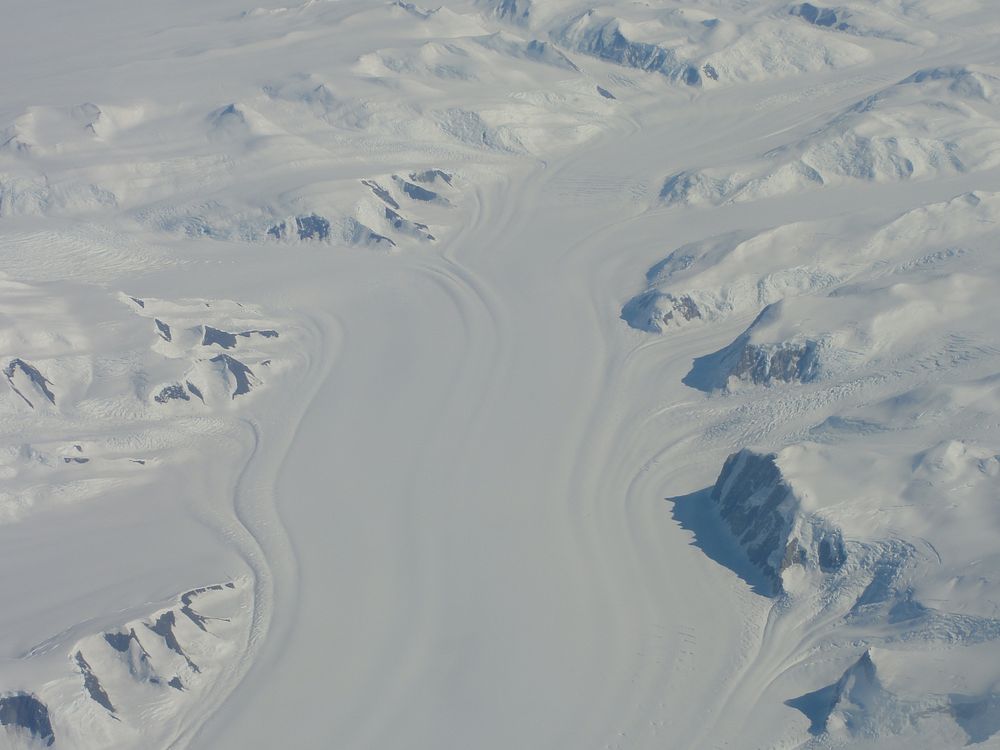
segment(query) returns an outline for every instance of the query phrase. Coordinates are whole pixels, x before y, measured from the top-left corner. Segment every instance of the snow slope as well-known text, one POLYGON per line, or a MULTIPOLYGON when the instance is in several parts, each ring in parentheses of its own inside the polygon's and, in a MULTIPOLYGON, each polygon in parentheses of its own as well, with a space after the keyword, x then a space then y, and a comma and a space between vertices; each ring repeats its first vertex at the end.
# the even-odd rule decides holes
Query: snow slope
POLYGON ((1000 154, 997 150, 1000 120, 996 87, 1000 80, 994 67, 958 66, 921 69, 895 84, 856 103, 802 139, 773 148, 756 161, 738 167, 680 172, 667 178, 658 197, 665 203, 693 205, 750 201, 798 191, 862 181, 885 182, 925 179, 997 167, 1000 154))
POLYGON ((1000 352, 995 295, 1000 173, 995 157, 998 11, 987 0, 838 2, 447 0, 430 8, 403 1, 176 2, 158 9, 117 0, 71 5, 39 0, 6 8, 0 43, 14 62, 0 85, 0 530, 0 748, 235 748, 283 746, 358 748, 1000 748, 997 476, 1000 352))

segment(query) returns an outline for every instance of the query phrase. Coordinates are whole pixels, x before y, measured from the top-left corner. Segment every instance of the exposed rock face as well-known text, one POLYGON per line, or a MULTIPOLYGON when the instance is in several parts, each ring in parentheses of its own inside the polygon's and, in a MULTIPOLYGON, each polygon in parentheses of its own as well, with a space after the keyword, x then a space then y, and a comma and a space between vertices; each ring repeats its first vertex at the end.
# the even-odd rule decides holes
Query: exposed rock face
POLYGON ((5 726, 11 728, 16 732, 20 731, 40 740, 47 746, 54 745, 55 739, 47 708, 39 699, 29 693, 14 693, 0 698, 0 726, 5 726))
POLYGON ((689 321, 702 318, 702 313, 696 304, 689 296, 683 295, 678 297, 668 294, 664 298, 670 302, 670 307, 663 313, 662 318, 664 324, 668 325, 672 322, 689 321))
POLYGON ((386 236, 376 233, 369 227, 359 222, 356 219, 350 218, 344 221, 343 233, 343 237, 348 244, 364 245, 379 245, 384 243, 391 247, 395 247, 396 243, 386 236))
POLYGON ((802 513, 799 500, 793 489, 784 479, 775 454, 763 454, 745 449, 729 456, 710 495, 717 505, 721 518, 746 552, 749 561, 763 573, 771 583, 775 594, 782 592, 782 573, 794 564, 826 573, 840 569, 848 558, 840 532, 817 519, 802 513))
POLYGON ((776 590, 781 590, 780 574, 785 566, 785 551, 791 526, 788 520, 794 503, 790 489, 783 481, 775 460, 776 454, 761 455, 744 450, 728 458, 712 491, 711 498, 718 505, 721 517, 746 551, 749 560, 767 576, 776 590))
POLYGON ((55 404, 55 397, 49 386, 53 385, 38 369, 18 357, 8 363, 3 372, 10 386, 30 407, 34 408, 34 404, 17 385, 18 373, 24 376, 30 384, 34 386, 51 404, 55 404))
POLYGON ((158 394, 154 396, 154 402, 161 404, 165 404, 172 400, 190 401, 190 397, 181 384, 173 384, 164 387, 158 394))
POLYGON ((166 323, 154 317, 154 322, 160 337, 167 342, 172 342, 172 336, 170 326, 166 323))
MULTIPOLYGON (((294 217, 296 236, 301 240, 329 240, 331 233, 331 224, 329 220, 316 214, 312 214, 305 216, 298 216, 294 217)), ((283 220, 271 226, 266 230, 266 234, 275 239, 282 240, 289 236, 289 223, 283 220)))
POLYGON ((195 673, 200 672, 199 668, 188 656, 182 648, 174 632, 174 628, 176 623, 176 617, 173 610, 168 610, 159 617, 155 623, 146 625, 150 630, 163 638, 165 643, 169 649, 185 659, 188 665, 195 673))
POLYGON ((75 660, 79 668, 84 679, 84 686, 90 696, 93 700, 113 714, 115 713, 115 708, 106 692, 89 664, 84 657, 81 651, 76 651, 75 660))
POLYGON ((237 344, 237 337, 249 338, 253 336, 259 336, 265 338, 277 338, 279 334, 275 331, 270 329, 266 330, 255 329, 236 333, 228 332, 207 325, 203 327, 203 333, 202 346, 218 345, 224 349, 229 349, 234 348, 237 344))
POLYGON ((687 171, 670 175, 664 182, 659 194, 660 199, 669 204, 682 202, 703 180, 700 175, 687 171))
POLYGON ((295 218, 298 236, 300 240, 313 239, 324 240, 328 238, 330 234, 330 222, 326 219, 320 216, 314 214, 309 216, 297 217, 295 218))
POLYGON ((207 592, 216 591, 221 591, 223 587, 231 589, 235 587, 232 582, 224 584, 218 584, 189 591, 183 594, 180 599, 181 605, 180 612, 190 619, 199 629, 207 632, 206 623, 208 618, 194 610, 192 603, 196 597, 207 592))
POLYGON ((433 235, 428 232, 428 225, 407 219, 402 216, 388 207, 385 207, 384 211, 386 219, 394 229, 399 232, 422 240, 431 241, 435 239, 433 235))
POLYGON ((690 371, 683 380, 686 385, 706 391, 729 390, 740 383, 768 386, 775 382, 790 383, 806 383, 817 379, 822 371, 823 353, 829 351, 827 337, 803 338, 801 331, 769 330, 768 325, 781 317, 782 303, 767 306, 748 328, 729 345, 713 353, 696 358, 690 371), (781 340, 787 336, 791 340, 781 340))
POLYGON ((807 382, 815 378, 818 370, 817 343, 813 341, 807 341, 803 343, 755 344, 747 343, 743 346, 738 358, 728 373, 729 377, 759 385, 770 385, 773 381, 790 382, 807 382))
POLYGON ((792 7, 789 11, 791 15, 798 16, 804 20, 814 25, 821 27, 831 28, 835 27, 839 30, 844 30, 848 28, 846 23, 840 23, 838 26, 838 17, 835 10, 827 8, 820 8, 809 3, 803 3, 792 7))
POLYGON ((0 692, 0 748, 22 749, 54 746, 74 750, 80 747, 151 747, 161 745, 145 737, 151 722, 175 721, 178 714, 205 692, 220 677, 242 636, 248 600, 238 590, 235 581, 189 590, 173 606, 107 631, 87 634, 66 652, 65 671, 26 689, 0 692), (209 605, 213 614, 201 614, 194 606, 209 605), (187 654, 199 654, 202 664, 197 666, 187 654), (179 693, 193 694, 192 698, 180 698, 179 693))
POLYGON ((397 183, 404 194, 412 200, 448 205, 447 199, 435 192, 408 181, 402 178, 397 175, 393 175, 393 180, 397 183))
POLYGON ((817 550, 818 563, 820 568, 823 572, 832 572, 840 569, 846 562, 847 556, 842 539, 839 534, 832 533, 821 537, 817 550))
POLYGON ((411 181, 434 184, 439 179, 448 185, 452 185, 452 175, 440 169, 429 169, 419 172, 410 173, 409 177, 411 181))
POLYGON ((133 627, 128 633, 123 632, 105 633, 104 637, 107 644, 116 651, 120 653, 132 676, 138 680, 158 685, 160 681, 153 667, 151 657, 139 639, 133 627))
POLYGON ((235 382, 235 384, 232 394, 232 398, 249 393, 252 388, 260 383, 250 368, 240 361, 225 354, 220 354, 210 359, 211 362, 219 365, 229 373, 235 382))
POLYGON ((530 18, 531 8, 531 0, 488 0, 490 5, 492 6, 491 11, 493 16, 515 23, 522 24, 526 24, 530 18))
POLYGON ((648 332, 659 333, 670 327, 682 326, 689 322, 706 318, 701 309, 691 297, 685 294, 677 296, 671 293, 664 293, 654 289, 650 289, 632 298, 623 307, 621 316, 631 327, 648 332))
POLYGON ((393 198, 389 191, 373 180, 362 180, 362 184, 366 185, 373 193, 377 197, 389 206, 390 208, 398 210, 400 207, 399 203, 393 198))
POLYGON ((209 346, 216 344, 225 349, 235 348, 236 344, 236 334, 224 331, 208 326, 204 326, 202 345, 209 346))
POLYGON ((618 18, 601 18, 592 9, 572 22, 556 37, 560 43, 581 53, 624 66, 650 72, 660 73, 674 80, 680 80, 689 85, 700 85, 701 74, 698 68, 680 60, 674 50, 665 48, 658 45, 629 39, 621 30, 618 18))

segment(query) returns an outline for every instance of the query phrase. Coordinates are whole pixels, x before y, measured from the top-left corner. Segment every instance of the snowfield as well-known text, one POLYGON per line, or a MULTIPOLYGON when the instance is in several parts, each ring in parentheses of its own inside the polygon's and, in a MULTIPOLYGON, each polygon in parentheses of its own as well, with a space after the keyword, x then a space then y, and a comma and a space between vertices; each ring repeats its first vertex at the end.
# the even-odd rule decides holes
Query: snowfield
POLYGON ((104 749, 395 748, 693 749, 1000 748, 1000 227, 1000 9, 987 0, 844 0, 835 4, 731 0, 440 0, 440 6, 381 0, 171 2, 160 8, 122 0, 17 0, 5 8, 0 43, 9 60, 0 88, 0 558, 0 748, 104 749))

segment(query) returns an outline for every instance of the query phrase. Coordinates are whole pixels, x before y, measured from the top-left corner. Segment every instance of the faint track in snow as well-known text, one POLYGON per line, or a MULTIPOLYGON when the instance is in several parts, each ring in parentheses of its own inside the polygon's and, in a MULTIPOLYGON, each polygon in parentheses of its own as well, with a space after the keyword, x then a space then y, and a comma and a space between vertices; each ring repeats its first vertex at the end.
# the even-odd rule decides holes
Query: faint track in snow
POLYGON ((197 742, 206 726, 221 708, 247 681, 254 670, 266 668, 260 661, 262 650, 282 638, 288 626, 287 620, 275 622, 276 605, 290 612, 296 608, 299 563, 282 516, 282 509, 274 490, 277 474, 302 419, 337 354, 340 333, 335 322, 314 316, 306 321, 312 344, 307 350, 320 353, 319 357, 311 356, 301 378, 306 397, 299 399, 282 399, 285 408, 296 409, 296 417, 280 426, 271 418, 267 433, 267 443, 263 445, 263 429, 258 419, 244 419, 239 422, 250 436, 248 456, 234 483, 231 509, 235 526, 218 516, 207 519, 238 551, 253 575, 253 611, 248 639, 237 662, 228 668, 228 678, 223 678, 205 701, 199 719, 184 727, 169 747, 184 748, 197 742), (267 457, 265 466, 257 463, 267 457))

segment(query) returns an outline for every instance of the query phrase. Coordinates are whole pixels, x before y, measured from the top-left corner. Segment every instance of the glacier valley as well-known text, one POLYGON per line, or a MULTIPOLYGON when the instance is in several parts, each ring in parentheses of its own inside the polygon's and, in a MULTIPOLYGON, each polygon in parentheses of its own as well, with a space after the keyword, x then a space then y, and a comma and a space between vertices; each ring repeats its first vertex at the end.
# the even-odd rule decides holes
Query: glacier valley
POLYGON ((344 750, 780 750, 1000 748, 1000 299, 1000 117, 1000 8, 994 0, 433 0, 177 0, 173 2, 8 0, 0 18, 0 338, 0 749, 244 750, 287 746, 344 750))

